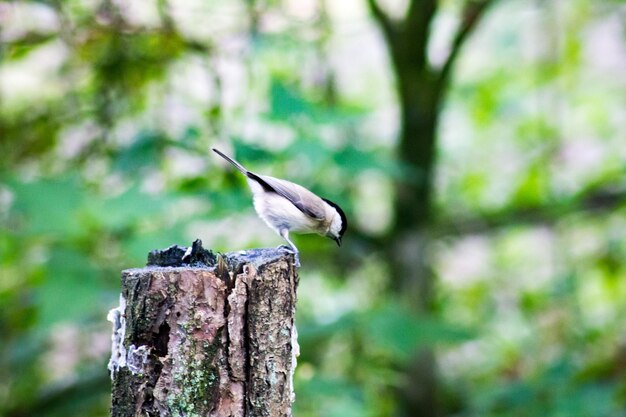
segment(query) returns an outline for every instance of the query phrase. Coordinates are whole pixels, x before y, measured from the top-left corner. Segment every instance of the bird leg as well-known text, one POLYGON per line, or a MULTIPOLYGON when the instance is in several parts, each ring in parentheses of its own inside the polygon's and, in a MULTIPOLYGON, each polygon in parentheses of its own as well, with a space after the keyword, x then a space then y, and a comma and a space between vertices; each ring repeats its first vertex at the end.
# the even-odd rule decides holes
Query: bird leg
POLYGON ((295 265, 296 267, 300 267, 299 255, 299 251, 295 245, 289 238, 289 230, 287 229, 281 229, 280 231, 280 235, 287 241, 290 247, 290 249, 286 248, 283 244, 281 247, 286 249, 290 252, 294 254, 295 260, 295 265))

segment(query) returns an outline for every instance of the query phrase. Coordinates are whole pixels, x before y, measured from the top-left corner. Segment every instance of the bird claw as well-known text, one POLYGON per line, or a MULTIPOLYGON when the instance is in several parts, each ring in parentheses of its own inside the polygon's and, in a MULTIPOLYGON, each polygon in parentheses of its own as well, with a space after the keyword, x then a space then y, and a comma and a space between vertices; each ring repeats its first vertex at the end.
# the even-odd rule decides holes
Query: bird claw
POLYGON ((295 252, 290 246, 286 245, 281 245, 276 248, 276 249, 285 251, 291 253, 295 253, 295 252))
POLYGON ((281 245, 276 248, 289 254, 293 254, 294 256, 294 266, 298 268, 302 266, 301 265, 299 258, 299 252, 294 250, 294 249, 286 245, 281 245))

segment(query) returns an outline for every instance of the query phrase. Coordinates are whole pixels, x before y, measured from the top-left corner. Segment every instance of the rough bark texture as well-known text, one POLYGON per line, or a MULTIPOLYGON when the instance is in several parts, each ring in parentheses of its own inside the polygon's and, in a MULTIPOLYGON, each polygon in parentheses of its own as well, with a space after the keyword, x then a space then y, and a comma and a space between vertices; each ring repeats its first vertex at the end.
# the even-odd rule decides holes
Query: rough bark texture
MULTIPOLYGON (((112 356, 110 366, 113 383, 111 415, 115 417, 140 416, 291 416, 292 376, 298 351, 294 321, 297 279, 292 255, 273 249, 260 249, 223 255, 216 258, 206 251, 202 252, 186 253, 188 266, 151 266, 123 271, 120 307, 111 311, 109 318, 114 324, 112 356), (207 262, 215 262, 214 266, 199 266, 207 262)), ((166 251, 154 252, 149 256, 152 262, 164 264, 185 253, 185 248, 172 247, 166 251)))

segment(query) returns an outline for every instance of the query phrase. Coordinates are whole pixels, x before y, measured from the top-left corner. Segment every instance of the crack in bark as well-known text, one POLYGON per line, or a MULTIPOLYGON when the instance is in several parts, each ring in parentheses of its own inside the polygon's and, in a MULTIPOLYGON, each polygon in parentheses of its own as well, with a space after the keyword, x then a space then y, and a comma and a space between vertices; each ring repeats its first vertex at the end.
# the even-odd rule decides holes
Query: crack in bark
POLYGON ((158 333, 153 333, 154 337, 152 343, 154 347, 154 353, 160 358, 166 357, 168 353, 168 347, 170 327, 165 320, 159 327, 158 333))

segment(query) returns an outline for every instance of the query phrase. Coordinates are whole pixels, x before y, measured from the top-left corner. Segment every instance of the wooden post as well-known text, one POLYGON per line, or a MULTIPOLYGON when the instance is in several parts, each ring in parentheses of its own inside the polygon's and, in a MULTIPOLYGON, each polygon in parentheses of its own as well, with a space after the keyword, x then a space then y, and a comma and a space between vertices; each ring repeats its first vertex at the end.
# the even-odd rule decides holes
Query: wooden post
POLYGON ((279 249, 257 249, 216 256, 201 248, 201 242, 195 241, 192 250, 175 246, 150 253, 148 267, 123 271, 120 306, 109 313, 109 320, 113 322, 112 354, 109 366, 113 383, 111 416, 115 417, 146 416, 291 416, 291 404, 294 398, 292 378, 299 349, 294 321, 296 297, 297 277, 293 256, 279 249))

